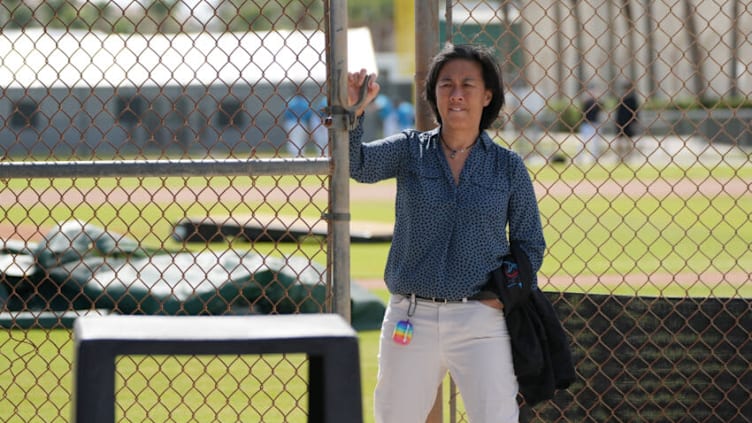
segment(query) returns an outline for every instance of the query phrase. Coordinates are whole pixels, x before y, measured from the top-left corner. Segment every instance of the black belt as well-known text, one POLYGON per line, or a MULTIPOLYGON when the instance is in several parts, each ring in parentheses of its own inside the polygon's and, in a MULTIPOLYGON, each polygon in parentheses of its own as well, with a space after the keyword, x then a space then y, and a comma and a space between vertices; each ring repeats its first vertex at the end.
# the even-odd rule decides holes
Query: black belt
MULTIPOLYGON (((451 303, 464 303, 471 299, 472 298, 466 297, 461 299, 455 300, 442 298, 432 297, 426 297, 415 295, 415 297, 417 300, 433 302, 434 303, 444 303, 442 304, 451 303)), ((410 295, 406 296, 410 298, 410 295)))
MULTIPOLYGON (((468 301, 475 300, 481 300, 491 298, 495 298, 495 294, 488 295, 487 291, 482 291, 469 297, 465 297, 460 299, 449 299, 433 297, 427 297, 416 295, 414 297, 418 300, 427 301, 435 303, 441 303, 445 304, 450 303, 464 303, 468 301)), ((408 298, 412 296, 409 294, 404 296, 408 298)))

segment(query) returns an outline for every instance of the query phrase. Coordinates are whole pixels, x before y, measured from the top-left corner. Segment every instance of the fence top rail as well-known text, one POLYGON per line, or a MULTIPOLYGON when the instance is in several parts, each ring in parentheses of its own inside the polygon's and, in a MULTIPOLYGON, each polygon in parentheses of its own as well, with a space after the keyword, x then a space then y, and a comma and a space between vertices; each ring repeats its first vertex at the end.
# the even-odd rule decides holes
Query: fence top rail
POLYGON ((83 316, 75 321, 74 331, 77 343, 85 341, 124 340, 157 342, 162 341, 204 341, 276 339, 291 338, 326 338, 337 337, 354 338, 356 334, 355 330, 337 314, 320 314, 227 316, 83 316))
POLYGON ((332 171, 331 160, 326 158, 273 159, 206 159, 194 160, 190 159, 170 160, 103 160, 81 161, 38 161, 0 162, 0 178, 48 178, 71 177, 160 177, 176 176, 180 177, 195 176, 235 176, 330 175, 332 171))

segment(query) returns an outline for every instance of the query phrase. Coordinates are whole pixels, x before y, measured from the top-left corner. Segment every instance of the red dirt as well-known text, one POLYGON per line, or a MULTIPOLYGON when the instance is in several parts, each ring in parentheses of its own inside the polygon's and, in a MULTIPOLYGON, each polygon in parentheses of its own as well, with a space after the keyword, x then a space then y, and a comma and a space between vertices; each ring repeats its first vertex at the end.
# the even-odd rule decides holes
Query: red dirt
MULTIPOLYGON (((319 187, 284 190, 279 188, 258 189, 252 187, 244 190, 230 189, 214 190, 210 188, 197 191, 190 187, 171 188, 163 187, 152 190, 142 187, 127 191, 121 187, 108 192, 95 188, 85 191, 70 189, 66 191, 47 190, 41 193, 29 188, 19 193, 8 190, 0 191, 0 204, 18 203, 28 205, 65 203, 70 204, 123 204, 128 202, 135 204, 162 203, 160 204, 200 202, 207 204, 214 204, 221 200, 228 202, 243 201, 247 202, 258 201, 308 200, 326 202, 327 191, 319 187)), ((536 183, 535 187, 538 197, 553 196, 559 198, 591 196, 597 194, 608 196, 625 195, 635 198, 648 194, 659 198, 670 194, 686 197, 697 194, 710 195, 714 193, 736 196, 752 194, 752 183, 737 177, 726 180, 708 179, 698 182, 685 179, 678 181, 654 180, 649 186, 638 180, 627 182, 606 181, 598 184, 585 180, 573 184, 565 181, 558 181, 547 184, 536 183)), ((361 184, 350 191, 350 200, 373 199, 394 199, 395 187, 393 183, 382 182, 377 184, 361 184)))
MULTIPOLYGON (((291 199, 326 202, 327 191, 313 187, 310 193, 304 189, 296 189, 286 192, 278 188, 272 188, 265 191, 253 188, 242 191, 232 189, 220 190, 204 189, 197 192, 188 187, 173 189, 164 187, 154 190, 140 187, 128 193, 120 187, 107 193, 97 188, 84 192, 73 189, 63 192, 48 190, 41 193, 29 189, 17 194, 7 189, 0 191, 0 204, 21 203, 29 206, 64 202, 68 204, 101 204, 106 202, 113 204, 183 203, 198 202, 213 204, 220 201, 243 201, 247 202, 282 201, 291 199)), ((547 184, 535 183, 537 197, 553 196, 564 199, 571 196, 582 198, 598 194, 606 196, 627 195, 633 198, 649 195, 660 198, 671 194, 687 198, 698 193, 707 196, 719 195, 744 196, 752 195, 752 182, 747 182, 738 177, 727 180, 708 179, 698 182, 685 179, 678 181, 655 180, 648 186, 639 181, 623 182, 608 181, 598 184, 585 180, 572 184, 562 181, 547 184)), ((586 276, 555 276, 548 278, 541 276, 540 285, 565 288, 574 284, 591 286, 595 284, 613 286, 623 283, 649 283, 658 287, 677 280, 694 283, 702 279, 709 287, 724 281, 734 285, 743 284, 752 279, 752 272, 737 272, 732 274, 707 273, 699 274, 677 274, 586 276)), ((378 184, 360 185, 350 191, 350 200, 371 199, 394 199, 395 187, 393 183, 383 182, 378 184)), ((0 239, 40 240, 48 228, 38 228, 31 224, 14 225, 0 222, 0 239)), ((373 288, 384 288, 383 280, 359 280, 362 285, 373 288)))

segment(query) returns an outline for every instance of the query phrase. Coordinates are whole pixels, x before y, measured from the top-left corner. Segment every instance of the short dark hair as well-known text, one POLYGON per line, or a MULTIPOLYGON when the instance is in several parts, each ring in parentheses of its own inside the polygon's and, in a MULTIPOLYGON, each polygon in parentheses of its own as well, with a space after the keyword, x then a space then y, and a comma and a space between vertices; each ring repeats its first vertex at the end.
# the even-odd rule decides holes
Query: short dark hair
POLYGON ((489 104, 484 107, 480 123, 480 130, 488 129, 497 118, 504 103, 504 95, 502 74, 496 59, 490 50, 484 47, 475 45, 455 45, 448 42, 443 49, 434 57, 431 63, 425 85, 424 97, 429 104, 434 114, 436 121, 441 124, 441 118, 438 111, 436 95, 435 91, 439 74, 444 65, 452 60, 461 59, 476 62, 481 66, 485 88, 492 92, 492 98, 489 104))

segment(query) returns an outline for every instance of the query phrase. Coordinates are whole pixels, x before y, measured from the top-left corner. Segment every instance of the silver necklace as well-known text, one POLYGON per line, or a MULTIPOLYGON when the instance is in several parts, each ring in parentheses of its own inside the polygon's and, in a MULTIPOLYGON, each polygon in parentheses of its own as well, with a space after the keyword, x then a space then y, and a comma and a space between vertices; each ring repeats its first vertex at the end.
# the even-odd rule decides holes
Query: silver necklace
POLYGON ((440 135, 440 140, 441 138, 442 143, 450 152, 450 159, 454 159, 458 153, 464 153, 470 150, 475 144, 475 142, 474 142, 470 145, 467 147, 461 148, 456 150, 451 148, 446 142, 443 137, 443 135, 440 135))

